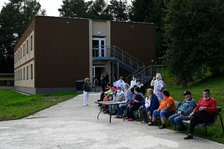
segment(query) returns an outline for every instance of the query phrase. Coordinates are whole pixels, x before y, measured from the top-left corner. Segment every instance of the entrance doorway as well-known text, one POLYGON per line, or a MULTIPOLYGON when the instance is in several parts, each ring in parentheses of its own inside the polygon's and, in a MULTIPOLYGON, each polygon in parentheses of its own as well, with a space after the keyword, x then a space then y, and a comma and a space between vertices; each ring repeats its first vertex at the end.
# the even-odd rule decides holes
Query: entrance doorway
POLYGON ((93 66, 93 80, 97 79, 98 83, 98 85, 101 85, 100 81, 101 75, 102 73, 107 72, 107 67, 105 66, 93 66))
POLYGON ((106 39, 104 38, 93 38, 92 41, 93 52, 91 53, 93 53, 93 57, 106 57, 106 39))

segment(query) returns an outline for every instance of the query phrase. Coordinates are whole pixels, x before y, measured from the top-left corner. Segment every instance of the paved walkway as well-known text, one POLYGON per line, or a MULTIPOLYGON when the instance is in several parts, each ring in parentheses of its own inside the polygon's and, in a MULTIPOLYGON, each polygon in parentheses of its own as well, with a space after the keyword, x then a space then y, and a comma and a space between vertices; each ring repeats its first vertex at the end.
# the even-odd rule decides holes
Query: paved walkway
POLYGON ((96 119, 98 108, 94 103, 98 98, 100 94, 91 93, 89 101, 89 106, 85 107, 82 106, 82 94, 68 101, 59 104, 55 106, 39 112, 26 118, 19 120, 0 122, 0 143, 1 141, 0 149, 155 149, 197 149, 224 149, 224 145, 223 145, 197 137, 192 140, 183 140, 185 134, 180 133, 168 129, 160 130, 156 126, 150 127, 137 122, 124 122, 120 119, 113 118, 111 125, 109 122, 109 116, 105 114, 101 114, 99 120, 96 119))

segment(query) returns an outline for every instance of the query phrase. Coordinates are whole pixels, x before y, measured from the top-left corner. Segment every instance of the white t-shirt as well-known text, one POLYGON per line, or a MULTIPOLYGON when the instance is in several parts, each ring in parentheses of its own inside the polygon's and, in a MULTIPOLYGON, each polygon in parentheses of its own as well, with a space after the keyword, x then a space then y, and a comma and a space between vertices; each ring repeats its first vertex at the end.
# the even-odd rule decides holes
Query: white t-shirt
POLYGON ((136 86, 136 79, 134 80, 132 80, 130 84, 130 88, 134 87, 135 84, 136 86))
POLYGON ((151 103, 151 99, 150 99, 147 97, 146 96, 145 102, 145 106, 146 108, 150 107, 151 103))
POLYGON ((153 86, 154 90, 153 91, 155 95, 158 84, 158 80, 156 79, 157 80, 152 80, 151 82, 151 86, 153 86))

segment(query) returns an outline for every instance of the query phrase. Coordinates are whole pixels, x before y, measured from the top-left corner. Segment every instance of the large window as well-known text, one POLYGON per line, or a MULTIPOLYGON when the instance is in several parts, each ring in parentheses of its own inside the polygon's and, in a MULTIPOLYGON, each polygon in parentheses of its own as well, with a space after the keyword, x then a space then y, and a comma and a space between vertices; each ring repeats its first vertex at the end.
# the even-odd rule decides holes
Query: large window
POLYGON ((92 48, 93 52, 91 53, 93 53, 93 57, 106 57, 106 39, 104 38, 93 38, 92 40, 92 44, 93 50, 92 48))

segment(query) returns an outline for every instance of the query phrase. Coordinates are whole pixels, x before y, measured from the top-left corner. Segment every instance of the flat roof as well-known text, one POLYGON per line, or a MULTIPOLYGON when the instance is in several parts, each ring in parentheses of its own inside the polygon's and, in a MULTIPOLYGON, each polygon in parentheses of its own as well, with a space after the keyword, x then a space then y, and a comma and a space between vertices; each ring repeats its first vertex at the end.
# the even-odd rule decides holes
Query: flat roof
POLYGON ((14 76, 14 73, 0 73, 0 76, 14 76))
POLYGON ((84 20, 88 20, 103 21, 108 21, 115 22, 130 23, 134 23, 145 24, 149 24, 154 25, 154 23, 152 22, 142 22, 128 21, 130 20, 126 21, 121 21, 109 20, 97 19, 85 18, 75 17, 71 17, 57 16, 37 16, 33 18, 39 17, 43 17, 54 18, 60 18, 69 19, 84 20))

